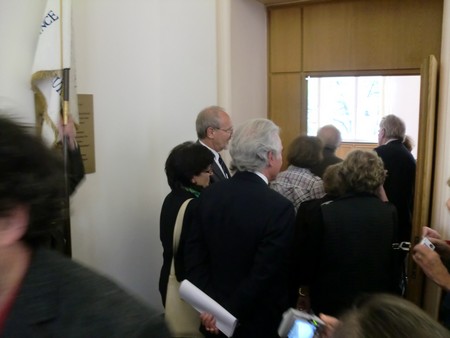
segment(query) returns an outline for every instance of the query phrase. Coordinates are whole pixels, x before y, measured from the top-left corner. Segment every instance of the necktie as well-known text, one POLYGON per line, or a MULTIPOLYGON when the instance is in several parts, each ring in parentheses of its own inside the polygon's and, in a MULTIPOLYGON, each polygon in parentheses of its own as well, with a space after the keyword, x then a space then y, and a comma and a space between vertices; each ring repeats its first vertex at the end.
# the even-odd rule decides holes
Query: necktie
POLYGON ((224 162, 220 155, 219 154, 219 158, 218 160, 221 167, 226 178, 229 178, 230 176, 230 174, 227 167, 224 162))

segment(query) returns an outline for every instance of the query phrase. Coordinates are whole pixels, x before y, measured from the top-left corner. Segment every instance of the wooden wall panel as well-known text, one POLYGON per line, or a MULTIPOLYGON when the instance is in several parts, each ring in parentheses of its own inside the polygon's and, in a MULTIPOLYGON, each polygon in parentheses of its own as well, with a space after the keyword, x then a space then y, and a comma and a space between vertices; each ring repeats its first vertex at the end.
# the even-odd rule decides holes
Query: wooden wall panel
POLYGON ((351 151, 359 149, 360 150, 372 150, 374 149, 379 145, 375 143, 351 143, 345 142, 347 143, 342 143, 336 150, 336 156, 341 157, 339 158, 345 159, 348 153, 352 152, 351 151))
POLYGON ((269 52, 270 72, 296 72, 300 71, 301 65, 301 7, 284 7, 269 11, 269 52))
POLYGON ((269 118, 282 128, 281 137, 285 149, 284 153, 292 140, 300 134, 300 101, 301 81, 299 73, 292 73, 290 74, 280 74, 272 75, 270 79, 270 93, 269 118))
POLYGON ((431 54, 439 57, 440 51, 443 4, 443 0, 385 0, 369 1, 356 1, 333 2, 303 6, 304 71, 360 70, 401 69, 419 69, 424 58, 431 54))

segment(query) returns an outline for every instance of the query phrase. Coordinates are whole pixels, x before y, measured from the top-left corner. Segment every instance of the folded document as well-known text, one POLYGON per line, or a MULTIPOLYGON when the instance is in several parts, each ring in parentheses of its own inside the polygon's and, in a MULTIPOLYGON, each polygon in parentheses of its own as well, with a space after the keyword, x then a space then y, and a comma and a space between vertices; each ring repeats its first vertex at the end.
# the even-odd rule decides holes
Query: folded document
POLYGON ((214 300, 198 288, 193 284, 187 280, 183 280, 180 286, 179 291, 180 297, 192 306, 200 313, 206 312, 212 314, 216 320, 216 325, 219 330, 224 333, 227 337, 231 337, 233 334, 237 324, 237 319, 230 313, 214 300))

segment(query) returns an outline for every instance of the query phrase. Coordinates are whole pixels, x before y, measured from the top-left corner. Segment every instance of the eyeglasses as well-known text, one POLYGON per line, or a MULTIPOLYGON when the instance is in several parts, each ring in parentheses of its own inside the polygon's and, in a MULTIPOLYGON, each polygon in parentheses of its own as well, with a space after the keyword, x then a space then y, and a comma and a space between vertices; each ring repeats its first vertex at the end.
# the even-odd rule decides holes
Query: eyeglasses
POLYGON ((234 130, 233 131, 233 127, 231 127, 227 129, 217 128, 215 128, 213 129, 220 130, 231 135, 232 134, 234 130))

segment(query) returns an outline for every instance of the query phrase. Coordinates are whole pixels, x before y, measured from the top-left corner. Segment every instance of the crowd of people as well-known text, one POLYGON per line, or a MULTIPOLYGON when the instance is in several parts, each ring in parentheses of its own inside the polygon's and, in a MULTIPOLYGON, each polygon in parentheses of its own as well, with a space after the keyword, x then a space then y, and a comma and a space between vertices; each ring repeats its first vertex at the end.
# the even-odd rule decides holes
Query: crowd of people
MULTIPOLYGON (((408 240, 411 233, 412 200, 414 191, 415 160, 404 144, 405 126, 402 120, 393 115, 385 116, 380 122, 379 145, 374 151, 354 150, 342 160, 334 154, 342 141, 339 129, 330 125, 320 128, 316 136, 299 136, 290 144, 287 154, 288 168, 281 172, 283 147, 278 126, 268 119, 251 119, 234 128, 229 114, 218 105, 202 109, 196 120, 197 141, 188 141, 173 147, 166 161, 165 171, 171 191, 164 200, 160 216, 160 237, 163 249, 163 261, 159 282, 162 305, 166 305, 167 287, 172 259, 178 281, 187 279, 225 308, 239 320, 232 337, 278 337, 277 331, 284 311, 292 306, 304 311, 319 313, 326 326, 321 335, 328 337, 450 337, 449 332, 419 308, 402 298, 405 285, 405 256, 393 250, 393 244, 408 240), (187 203, 177 250, 173 247, 174 229, 180 208, 187 203), (228 168, 220 153, 230 145, 231 162, 228 168)), ((171 334, 162 317, 107 279, 52 250, 43 248, 45 240, 58 224, 64 209, 61 159, 36 138, 10 119, 0 117, 0 336, 9 337, 60 336, 167 337, 171 334)), ((436 247, 435 252, 420 243, 413 248, 413 258, 429 278, 446 291, 450 291, 450 275, 441 259, 450 259, 450 245, 434 230, 424 227, 424 234, 436 247)), ((218 328, 213 313, 199 313, 201 323, 197 337, 226 337, 218 328)))
MULTIPOLYGON (((368 313, 395 301, 410 312, 411 316, 426 317, 420 310, 401 298, 405 289, 405 255, 401 252, 393 250, 393 244, 408 240, 411 233, 412 203, 414 189, 415 161, 405 143, 405 125, 401 119, 393 115, 386 116, 380 121, 379 146, 373 151, 355 150, 342 159, 336 156, 336 151, 342 141, 341 134, 335 126, 327 125, 319 129, 316 136, 299 136, 292 141, 287 152, 287 169, 280 172, 282 147, 278 127, 269 120, 259 119, 247 121, 234 130, 228 115, 221 107, 207 107, 198 115, 197 124, 198 143, 207 147, 215 157, 230 143, 231 170, 226 169, 216 160, 214 164, 219 175, 196 201, 194 215, 185 238, 183 277, 188 279, 238 318, 239 322, 233 337, 276 337, 281 315, 287 307, 296 307, 302 310, 323 313, 330 327, 336 327, 329 336, 344 337, 350 332, 340 324, 353 322, 366 317, 354 315, 362 312, 353 307, 362 297, 374 296, 366 307, 368 313), (223 141, 220 148, 211 147, 218 136, 223 141)), ((202 313, 201 336, 210 337, 225 336, 217 328, 214 316, 208 313, 202 313)), ((428 317, 427 322, 432 332, 441 332, 442 327, 428 317)))

